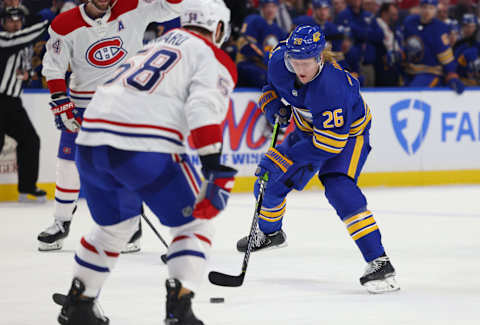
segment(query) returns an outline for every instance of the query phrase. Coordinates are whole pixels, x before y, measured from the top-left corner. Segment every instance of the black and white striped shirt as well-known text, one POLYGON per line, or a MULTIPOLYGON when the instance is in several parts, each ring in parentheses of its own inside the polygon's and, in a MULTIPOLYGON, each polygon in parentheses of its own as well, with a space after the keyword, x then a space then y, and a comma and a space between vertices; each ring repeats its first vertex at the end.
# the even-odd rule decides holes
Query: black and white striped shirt
POLYGON ((16 32, 12 33, 4 31, 0 31, 0 94, 15 97, 19 97, 22 89, 22 84, 23 80, 17 78, 17 71, 22 70, 26 63, 30 58, 27 58, 27 47, 34 42, 47 29, 49 22, 46 20, 16 32))

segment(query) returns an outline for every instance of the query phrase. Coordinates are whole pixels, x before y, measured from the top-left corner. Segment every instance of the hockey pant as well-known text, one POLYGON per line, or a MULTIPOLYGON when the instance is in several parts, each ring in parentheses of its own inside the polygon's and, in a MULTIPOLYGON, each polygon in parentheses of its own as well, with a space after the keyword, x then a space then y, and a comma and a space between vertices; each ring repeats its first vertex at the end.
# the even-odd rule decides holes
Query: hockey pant
POLYGON ((213 232, 210 221, 193 219, 192 212, 201 184, 200 179, 186 155, 118 150, 107 146, 92 147, 78 146, 76 159, 82 185, 90 212, 96 224, 91 233, 83 238, 76 255, 75 274, 86 284, 89 296, 96 296, 114 265, 119 253, 136 229, 136 225, 142 210, 142 201, 146 203, 162 224, 171 227, 172 241, 167 254, 167 262, 170 276, 179 279, 186 288, 195 291, 200 283, 205 271, 207 257, 210 249, 213 232))
MULTIPOLYGON (((350 138, 341 153, 325 162, 322 166, 313 169, 311 178, 318 173, 319 178, 325 188, 325 195, 337 214, 344 223, 351 237, 359 248, 364 258, 368 262, 384 254, 384 250, 381 240, 381 235, 373 215, 367 208, 367 201, 357 184, 357 180, 362 168, 371 149, 369 142, 369 134, 350 138)), ((292 189, 280 182, 268 182, 265 189, 263 202, 259 217, 259 227, 261 231, 268 234, 280 230, 282 226, 282 222, 286 209, 286 196, 292 189)), ((295 144, 287 139, 279 146, 286 146, 295 144)), ((259 185, 257 180, 254 189, 254 195, 258 196, 259 185)), ((292 132, 289 137, 294 136, 292 132)))

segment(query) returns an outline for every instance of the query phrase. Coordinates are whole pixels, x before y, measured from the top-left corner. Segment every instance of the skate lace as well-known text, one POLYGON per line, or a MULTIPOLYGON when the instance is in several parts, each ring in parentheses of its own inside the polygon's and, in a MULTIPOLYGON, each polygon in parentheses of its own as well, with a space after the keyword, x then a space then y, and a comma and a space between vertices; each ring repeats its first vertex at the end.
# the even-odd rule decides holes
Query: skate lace
POLYGON ((61 221, 55 220, 53 224, 44 231, 50 234, 54 234, 59 231, 64 232, 65 232, 65 228, 63 226, 63 222, 61 221))
POLYGON ((264 244, 266 240, 266 236, 265 235, 258 227, 257 230, 254 236, 254 245, 255 247, 259 247, 263 245, 264 244))
POLYGON ((366 271, 365 269, 365 274, 369 274, 374 273, 381 269, 389 260, 389 258, 385 256, 381 257, 380 257, 370 262, 367 266, 366 271))

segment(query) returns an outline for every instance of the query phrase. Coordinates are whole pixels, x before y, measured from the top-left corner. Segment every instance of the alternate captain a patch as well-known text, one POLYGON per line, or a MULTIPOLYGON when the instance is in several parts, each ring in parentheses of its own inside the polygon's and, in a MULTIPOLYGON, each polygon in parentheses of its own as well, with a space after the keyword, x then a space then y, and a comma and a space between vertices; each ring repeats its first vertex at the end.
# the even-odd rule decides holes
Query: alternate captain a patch
POLYGON ((119 32, 124 29, 125 29, 123 22, 120 20, 118 23, 118 30, 119 32))

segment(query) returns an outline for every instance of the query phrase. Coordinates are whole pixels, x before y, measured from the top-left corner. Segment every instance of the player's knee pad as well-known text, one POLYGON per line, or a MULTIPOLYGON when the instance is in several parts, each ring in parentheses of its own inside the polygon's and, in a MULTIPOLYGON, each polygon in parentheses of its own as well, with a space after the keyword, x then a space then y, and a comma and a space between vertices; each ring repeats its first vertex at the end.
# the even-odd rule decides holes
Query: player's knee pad
POLYGON ((182 226, 171 228, 171 233, 173 238, 168 250, 167 258, 167 262, 169 269, 169 276, 179 279, 186 288, 195 291, 201 282, 205 271, 207 257, 211 248, 214 231, 210 221, 197 219, 182 226))
POLYGON ((115 266, 121 251, 137 228, 140 216, 138 216, 111 226, 103 226, 95 225, 91 232, 80 240, 80 247, 76 250, 75 260, 76 264, 75 268, 74 275, 82 280, 86 287, 85 295, 92 297, 97 295, 108 275, 115 266))
POLYGON ((366 210, 367 202, 365 197, 353 179, 343 174, 329 174, 320 176, 320 179, 325 188, 325 195, 330 203, 334 208, 339 216, 342 220, 356 212, 366 210))

